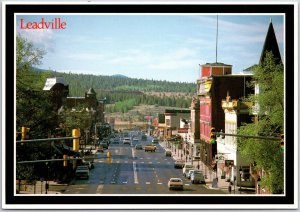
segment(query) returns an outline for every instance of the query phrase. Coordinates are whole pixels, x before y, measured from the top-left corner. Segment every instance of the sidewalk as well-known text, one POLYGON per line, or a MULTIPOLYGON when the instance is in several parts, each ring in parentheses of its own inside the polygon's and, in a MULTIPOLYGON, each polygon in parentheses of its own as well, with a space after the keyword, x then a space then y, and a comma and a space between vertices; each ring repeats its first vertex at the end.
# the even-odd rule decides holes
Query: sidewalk
MULTIPOLYGON (((216 182, 216 173, 209 169, 202 161, 194 160, 193 161, 188 159, 186 162, 186 164, 190 164, 194 166, 195 168, 199 167, 199 170, 203 172, 205 179, 205 183, 206 183, 205 187, 209 189, 214 189, 221 190, 226 193, 228 194, 229 192, 229 188, 228 190, 229 184, 225 179, 222 179, 218 178, 218 182, 216 182)), ((179 153, 177 150, 176 154, 173 148, 172 155, 172 156, 174 160, 181 159, 185 161, 186 160, 185 155, 182 154, 182 158, 181 155, 182 151, 180 149, 179 153)), ((159 144, 166 150, 172 150, 169 148, 167 148, 167 142, 165 141, 163 141, 159 144)), ((233 187, 232 185, 232 190, 231 194, 234 194, 233 187)), ((236 193, 239 193, 239 190, 238 192, 236 188, 236 193)))
MULTIPOLYGON (((26 185, 21 185, 21 190, 19 194, 33 194, 37 195, 46 194, 46 190, 45 187, 46 182, 44 181, 42 182, 37 180, 35 185, 28 184, 25 186, 26 185)), ((48 181, 49 187, 48 191, 47 189, 47 194, 62 194, 66 189, 68 185, 69 184, 62 184, 52 181, 48 181)), ((18 190, 18 185, 16 185, 17 187, 18 190)))

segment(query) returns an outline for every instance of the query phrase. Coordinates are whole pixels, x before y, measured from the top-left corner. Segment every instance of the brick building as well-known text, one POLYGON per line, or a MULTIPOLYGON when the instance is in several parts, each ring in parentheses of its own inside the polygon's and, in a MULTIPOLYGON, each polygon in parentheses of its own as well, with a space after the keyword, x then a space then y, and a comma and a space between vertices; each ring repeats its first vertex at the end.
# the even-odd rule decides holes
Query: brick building
POLYGON ((210 143, 210 131, 213 126, 217 132, 221 131, 225 132, 225 117, 224 112, 222 109, 222 101, 226 96, 228 91, 233 99, 240 99, 246 97, 251 93, 253 93, 253 89, 248 88, 247 83, 251 82, 252 76, 250 75, 232 75, 231 70, 232 66, 222 63, 207 63, 201 66, 201 78, 197 82, 197 92, 200 102, 200 144, 197 150, 200 154, 201 160, 211 168, 216 168, 214 162, 215 156, 217 153, 217 143, 213 144, 210 143))

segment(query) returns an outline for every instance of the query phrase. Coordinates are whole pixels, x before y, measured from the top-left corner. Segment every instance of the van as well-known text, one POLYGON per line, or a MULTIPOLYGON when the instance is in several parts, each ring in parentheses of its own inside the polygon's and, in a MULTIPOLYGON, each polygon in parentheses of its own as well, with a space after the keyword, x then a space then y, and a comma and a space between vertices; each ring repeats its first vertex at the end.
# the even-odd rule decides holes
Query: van
POLYGON ((205 181, 203 173, 200 171, 193 171, 195 172, 191 173, 191 178, 190 176, 191 182, 192 184, 197 183, 201 183, 205 184, 205 181))

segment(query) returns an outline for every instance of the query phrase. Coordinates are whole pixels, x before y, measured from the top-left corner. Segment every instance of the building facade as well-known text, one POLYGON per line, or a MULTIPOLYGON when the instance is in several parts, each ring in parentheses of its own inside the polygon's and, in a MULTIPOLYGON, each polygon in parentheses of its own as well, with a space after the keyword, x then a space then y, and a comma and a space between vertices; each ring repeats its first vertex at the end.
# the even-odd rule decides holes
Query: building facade
POLYGON ((231 70, 232 66, 221 63, 214 63, 210 64, 206 64, 201 66, 201 78, 197 82, 197 92, 200 102, 200 144, 198 150, 200 153, 201 160, 209 167, 216 170, 216 164, 215 157, 217 153, 217 143, 211 143, 210 132, 212 128, 215 128, 216 132, 225 131, 225 116, 224 112, 222 108, 222 101, 226 96, 228 91, 233 99, 238 99, 246 97, 251 93, 253 93, 252 89, 248 88, 246 85, 251 81, 252 77, 251 75, 231 75, 231 70))
MULTIPOLYGON (((222 179, 226 179, 226 180, 231 182, 237 186, 248 187, 255 187, 255 180, 250 174, 250 164, 241 157, 239 152, 237 148, 237 137, 233 136, 219 136, 217 139, 218 146, 217 153, 217 176, 222 179), (240 169, 242 174, 240 176, 240 169)), ((237 134, 237 130, 241 125, 243 123, 251 123, 254 117, 249 115, 249 108, 251 108, 252 104, 243 102, 234 98, 232 101, 228 93, 226 99, 227 100, 222 100, 222 108, 224 112, 225 116, 225 134, 237 134)))

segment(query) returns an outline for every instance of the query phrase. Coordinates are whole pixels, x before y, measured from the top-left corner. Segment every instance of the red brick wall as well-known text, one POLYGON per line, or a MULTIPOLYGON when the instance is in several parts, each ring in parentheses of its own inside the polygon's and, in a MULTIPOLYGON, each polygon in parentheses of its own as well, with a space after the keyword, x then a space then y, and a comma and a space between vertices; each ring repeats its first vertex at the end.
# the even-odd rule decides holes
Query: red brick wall
POLYGON ((202 69, 201 74, 202 72, 201 77, 206 77, 210 76, 210 67, 202 67, 202 69))
POLYGON ((223 75, 223 67, 212 67, 212 74, 215 75, 223 75))
POLYGON ((209 138, 211 118, 212 118, 211 111, 211 100, 210 98, 202 97, 200 99, 200 138, 204 140, 208 140, 209 138))

